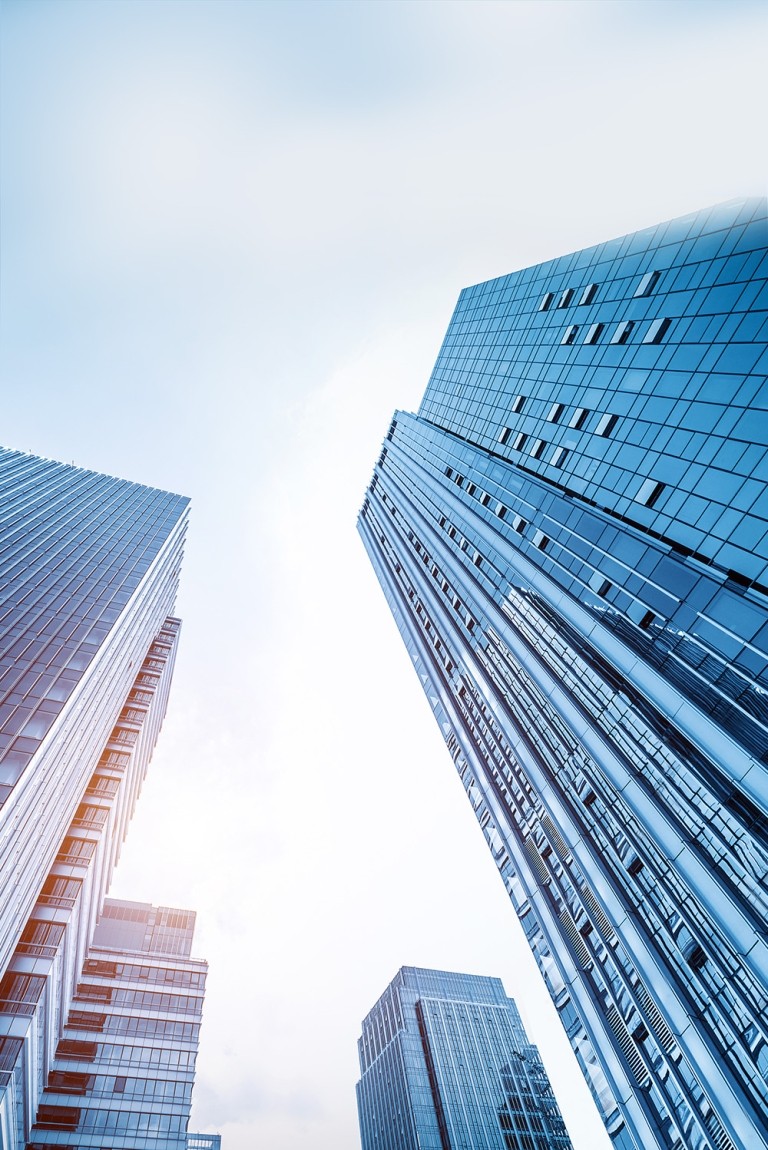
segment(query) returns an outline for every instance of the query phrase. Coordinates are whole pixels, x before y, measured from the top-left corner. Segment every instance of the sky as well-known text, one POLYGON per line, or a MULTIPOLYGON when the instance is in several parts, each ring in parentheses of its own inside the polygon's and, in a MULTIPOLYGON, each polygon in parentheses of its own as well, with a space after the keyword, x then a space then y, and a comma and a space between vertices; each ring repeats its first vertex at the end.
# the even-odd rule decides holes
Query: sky
POLYGON ((404 963, 500 976, 546 1060, 576 1150, 602 1150, 609 1145, 356 533, 356 515, 394 409, 416 410, 461 287, 730 198, 767 192, 768 8, 759 3, 642 0, 498 3, 294 0, 2 0, 0 13, 0 442, 191 496, 193 507, 178 607, 185 624, 168 715, 112 889, 114 895, 198 910, 195 953, 211 963, 191 1128, 222 1133, 224 1150, 357 1150, 356 1043, 362 1018, 404 963))

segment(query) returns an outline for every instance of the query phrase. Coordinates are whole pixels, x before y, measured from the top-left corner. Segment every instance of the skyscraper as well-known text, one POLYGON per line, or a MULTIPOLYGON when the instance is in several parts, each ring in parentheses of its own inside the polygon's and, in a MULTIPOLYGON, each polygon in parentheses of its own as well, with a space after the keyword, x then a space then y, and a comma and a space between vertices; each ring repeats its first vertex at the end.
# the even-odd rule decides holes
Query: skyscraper
POLYGON ((768 227, 764 199, 729 203, 466 289, 460 297, 417 416, 395 413, 361 510, 359 530, 489 847, 609 1131, 620 1150, 656 1147, 727 1150, 768 1146, 768 705, 768 227))
POLYGON ((356 1090, 363 1150, 473 1150, 479 1146, 494 1150, 570 1150, 571 1144, 536 1047, 528 1041, 515 1002, 507 997, 499 979, 403 966, 364 1021, 358 1045, 361 1077, 356 1090))
MULTIPOLYGON (((165 712, 180 626, 173 614, 187 518, 186 498, 13 451, 0 452, 0 996, 0 1146, 8 1150, 48 1141, 72 1146, 91 1144, 80 1120, 109 1112, 103 1098, 113 1097, 112 1117, 99 1126, 97 1141, 124 1145, 126 1115, 142 1108, 135 1100, 151 1076, 122 1066, 128 1042, 102 1045, 99 1028, 149 1036, 145 1061, 162 1046, 160 1012, 186 1014, 183 1044, 171 1040, 164 1045, 191 1058, 183 1083, 190 1085, 205 965, 188 961, 188 929, 178 936, 178 961, 163 968, 193 972, 197 981, 185 998, 144 991, 141 974, 136 988, 118 986, 137 959, 103 958, 101 947, 113 947, 115 934, 106 930, 116 905, 103 902, 165 712), (76 1108, 65 1104, 72 1093, 84 1099, 76 1108)), ((149 1125, 132 1146, 185 1146, 186 1118, 182 1123, 149 1125)), ((147 937, 147 974, 175 936, 157 926, 147 937)), ((163 1114, 163 1104, 143 1100, 147 1115, 163 1114)), ((179 1117, 174 1084, 172 1114, 179 1117)), ((126 936, 131 951, 137 938, 126 936)))

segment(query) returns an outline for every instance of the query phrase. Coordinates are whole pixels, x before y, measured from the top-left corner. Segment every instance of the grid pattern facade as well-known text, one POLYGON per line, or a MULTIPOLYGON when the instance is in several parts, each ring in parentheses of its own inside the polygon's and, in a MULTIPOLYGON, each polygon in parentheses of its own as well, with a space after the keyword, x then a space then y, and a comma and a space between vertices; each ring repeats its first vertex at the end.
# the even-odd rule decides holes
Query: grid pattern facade
POLYGON ((72 1147, 102 1147, 107 1140, 114 1150, 188 1150, 187 1132, 207 965, 189 958, 194 916, 189 912, 107 899, 81 973, 38 1109, 27 1150, 63 1144, 72 1147), (122 931, 115 932, 115 923, 127 923, 136 928, 131 939, 122 931), (187 946, 178 944, 181 934, 186 935, 187 946))
POLYGON ((608 1128, 618 1147, 723 1150, 768 1146, 768 956, 765 927, 768 906, 768 494, 768 231, 765 201, 744 201, 688 217, 463 291, 418 415, 395 414, 358 521, 361 535, 494 858, 608 1128))
POLYGON ((359 1045, 361 1077, 357 1090, 362 1150, 534 1150, 568 1150, 572 1147, 536 1048, 528 1042, 515 1003, 505 996, 501 980, 404 966, 364 1021, 359 1045))
POLYGON ((186 531, 186 498, 16 452, 0 450, 0 925, 0 1148, 14 1150, 38 1144, 102 1146, 107 1128, 113 1147, 184 1147, 203 982, 190 995, 181 1016, 173 1011, 182 998, 104 983, 91 968, 102 959, 92 945, 100 918, 101 948, 114 945, 107 926, 133 909, 145 918, 139 936, 123 936, 124 950, 179 955, 179 966, 201 971, 188 957, 194 915, 104 900, 165 714, 181 624, 172 616, 186 531), (139 1074, 118 1075, 107 1065, 130 1040, 123 1035, 140 1034, 164 1072, 147 1072, 141 1122, 136 1118, 139 1074), (103 1016, 105 1033, 115 1032, 110 1055, 102 1055, 94 1019, 103 1016), (172 1095, 150 1086, 150 1074, 174 1085, 172 1095), (106 1126, 97 1115, 113 1111, 123 1116, 106 1126), (111 1098, 112 1110, 103 1100, 130 1090, 131 1100, 111 1098), (184 1067, 162 1061, 184 1053, 184 1067), (130 1087, 109 1086, 109 1074, 130 1087))

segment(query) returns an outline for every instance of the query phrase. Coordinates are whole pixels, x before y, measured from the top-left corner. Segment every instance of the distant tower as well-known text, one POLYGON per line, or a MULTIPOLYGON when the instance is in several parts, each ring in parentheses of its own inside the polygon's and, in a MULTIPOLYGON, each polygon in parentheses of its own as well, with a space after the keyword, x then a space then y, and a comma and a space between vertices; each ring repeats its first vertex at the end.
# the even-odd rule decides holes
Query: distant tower
POLYGON ((474 1150, 570 1150, 571 1144, 536 1047, 529 1043, 513 1000, 506 997, 500 979, 408 967, 403 967, 363 1022, 362 1035, 358 1043, 361 1074, 357 1094, 362 1150, 474 1150))
POLYGON ((395 413, 359 517, 360 533, 471 804, 607 1127, 621 1150, 753 1150, 768 1147, 768 373, 768 224, 765 199, 729 203, 463 290, 417 415, 395 413))
POLYGON ((187 1132, 207 965, 189 958, 195 917, 193 913, 120 900, 107 899, 81 974, 38 1108, 28 1150, 39 1150, 61 1144, 61 1132, 65 1130, 69 1147, 92 1147, 98 1139, 125 1139, 132 1145, 170 1150, 188 1150, 187 1132))
POLYGON ((103 901, 166 710, 180 627, 173 614, 187 520, 186 498, 17 452, 0 450, 0 1148, 21 1150, 28 1145, 184 1147, 205 967, 188 959, 193 915, 103 901), (104 954, 115 942, 107 932, 120 906, 146 919, 140 935, 124 936, 125 954, 104 954), (132 1114, 153 1115, 138 1141, 132 1114), (163 1094, 157 1085, 157 1067, 168 1067, 163 1094), (186 930, 169 929, 169 916, 180 915, 186 930), (165 1061, 185 1058, 185 1068, 165 1061))

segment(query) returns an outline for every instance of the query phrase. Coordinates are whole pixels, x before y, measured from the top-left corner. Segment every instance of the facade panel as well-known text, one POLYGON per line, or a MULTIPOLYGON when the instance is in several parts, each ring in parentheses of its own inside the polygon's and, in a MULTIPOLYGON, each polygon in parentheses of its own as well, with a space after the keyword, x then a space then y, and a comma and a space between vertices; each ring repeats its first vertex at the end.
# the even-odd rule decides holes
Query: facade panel
POLYGON ((765 200, 731 203, 462 291, 418 415, 395 414, 361 512, 359 530, 517 913, 607 1125, 618 1146, 721 1149, 768 1146, 768 953, 765 927, 768 908, 768 496, 768 230, 765 200))

